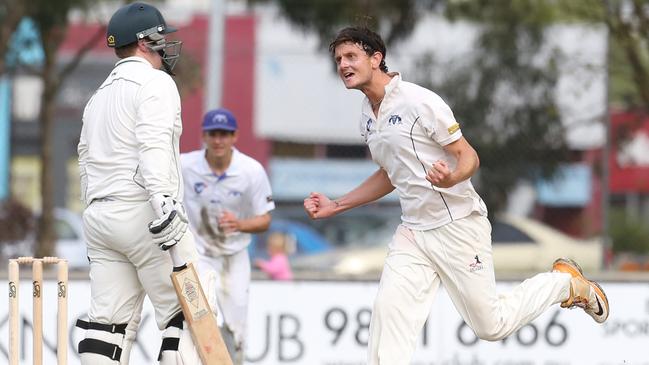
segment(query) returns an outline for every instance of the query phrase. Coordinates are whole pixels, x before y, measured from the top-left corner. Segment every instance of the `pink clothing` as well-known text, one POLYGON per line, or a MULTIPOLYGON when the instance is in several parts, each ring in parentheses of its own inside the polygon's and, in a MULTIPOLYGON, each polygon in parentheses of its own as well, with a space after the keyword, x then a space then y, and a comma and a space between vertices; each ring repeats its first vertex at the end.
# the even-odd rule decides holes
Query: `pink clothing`
POLYGON ((283 254, 275 254, 268 260, 257 260, 257 266, 268 275, 271 279, 276 280, 292 280, 293 276, 287 255, 283 254))

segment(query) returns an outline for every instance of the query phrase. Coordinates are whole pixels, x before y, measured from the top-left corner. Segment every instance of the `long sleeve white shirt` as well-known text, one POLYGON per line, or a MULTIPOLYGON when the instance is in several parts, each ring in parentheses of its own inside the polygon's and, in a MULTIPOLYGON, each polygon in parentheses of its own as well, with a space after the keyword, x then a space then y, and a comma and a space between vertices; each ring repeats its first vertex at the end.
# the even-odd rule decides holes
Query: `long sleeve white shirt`
POLYGON ((179 141, 182 130, 180 99, 176 85, 170 76, 161 70, 154 69, 148 61, 139 57, 129 57, 119 61, 106 79, 87 103, 83 115, 83 124, 78 149, 82 199, 89 205, 93 199, 104 198, 126 201, 146 201, 154 194, 165 194, 182 201, 183 187, 179 156, 179 141))

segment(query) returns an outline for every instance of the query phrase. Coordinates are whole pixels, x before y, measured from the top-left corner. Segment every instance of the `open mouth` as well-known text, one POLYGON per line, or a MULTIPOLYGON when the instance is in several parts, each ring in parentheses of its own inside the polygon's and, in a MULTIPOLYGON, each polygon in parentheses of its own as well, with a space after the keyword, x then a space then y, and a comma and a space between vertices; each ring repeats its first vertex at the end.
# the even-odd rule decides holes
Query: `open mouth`
POLYGON ((352 78, 355 74, 352 72, 347 72, 343 73, 343 76, 344 80, 348 80, 352 78))

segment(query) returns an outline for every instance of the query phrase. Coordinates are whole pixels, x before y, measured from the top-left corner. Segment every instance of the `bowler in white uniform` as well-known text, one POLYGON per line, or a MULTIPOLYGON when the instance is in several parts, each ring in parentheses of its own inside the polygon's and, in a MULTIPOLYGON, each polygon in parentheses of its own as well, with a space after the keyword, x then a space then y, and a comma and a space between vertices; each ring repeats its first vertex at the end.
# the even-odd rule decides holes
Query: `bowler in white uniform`
POLYGON ((252 239, 251 233, 259 233, 267 230, 271 221, 271 212, 275 207, 267 174, 260 163, 235 148, 238 125, 235 117, 228 109, 220 108, 206 112, 202 124, 202 137, 205 148, 180 155, 184 180, 185 200, 191 230, 195 233, 200 259, 199 269, 204 279, 206 271, 217 270, 216 298, 209 298, 213 306, 217 304, 223 316, 222 334, 235 364, 243 364, 251 268, 250 260, 247 249, 252 239))
POLYGON ((432 303, 440 285, 444 286, 456 308, 464 320, 480 339, 493 341, 505 338, 537 317, 551 305, 559 303, 564 307, 580 306, 599 324, 608 318, 608 302, 602 289, 595 283, 584 278, 578 265, 569 259, 557 259, 551 272, 539 274, 525 281, 509 293, 496 293, 491 243, 491 228, 484 203, 472 186, 470 179, 479 166, 478 155, 465 138, 448 105, 436 93, 403 80, 400 74, 388 71, 385 61, 386 49, 380 36, 367 28, 351 27, 341 30, 329 47, 336 61, 338 75, 348 89, 357 89, 364 93, 360 126, 361 133, 379 169, 356 188, 334 201, 316 191, 304 200, 304 208, 312 219, 326 218, 379 199, 396 189, 402 209, 402 223, 397 229, 389 248, 371 318, 368 355, 369 365, 390 365, 409 364, 421 330, 430 313, 432 303))

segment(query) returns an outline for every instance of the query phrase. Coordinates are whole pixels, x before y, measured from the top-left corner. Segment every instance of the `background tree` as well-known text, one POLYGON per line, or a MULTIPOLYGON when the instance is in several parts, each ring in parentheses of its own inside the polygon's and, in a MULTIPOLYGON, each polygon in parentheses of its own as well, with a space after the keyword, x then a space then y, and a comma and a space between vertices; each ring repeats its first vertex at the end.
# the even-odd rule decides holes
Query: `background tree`
POLYGON ((10 40, 18 25, 25 14, 26 10, 26 3, 22 0, 1 0, 0 3, 0 75, 5 74, 5 65, 6 55, 9 48, 10 40))
MULTIPOLYGON (((28 17, 33 21, 38 33, 37 42, 43 53, 43 64, 37 67, 25 65, 17 65, 23 72, 36 75, 42 80, 43 86, 38 117, 40 128, 40 158, 41 164, 40 185, 42 202, 41 213, 37 226, 37 240, 34 254, 38 256, 48 256, 53 254, 56 237, 53 212, 54 202, 52 160, 54 144, 53 131, 55 127, 56 98, 64 82, 79 65, 88 52, 99 43, 103 42, 106 32, 106 25, 96 18, 89 21, 101 24, 93 33, 88 35, 86 42, 78 46, 66 63, 61 62, 59 51, 68 30, 70 13, 74 10, 82 11, 86 16, 99 2, 111 0, 59 0, 55 1, 45 0, 3 0, 0 4, 0 53, 1 62, 0 66, 0 75, 4 69, 5 54, 9 47, 11 36, 21 19, 28 17)), ((175 79, 182 94, 192 92, 201 84, 201 78, 197 66, 197 61, 186 53, 177 66, 175 79)), ((18 48, 26 46, 15 42, 12 46, 18 48)), ((127 0, 122 2, 131 4, 132 0, 127 0)), ((32 43, 35 39, 24 40, 32 43)), ((161 2, 154 0, 153 3, 161 2)))
POLYGON ((504 6, 500 2, 480 1, 449 2, 445 9, 445 16, 451 20, 463 19, 479 24, 479 33, 471 54, 452 64, 441 65, 425 60, 420 61, 420 81, 442 95, 453 108, 456 117, 461 123, 463 132, 479 152, 481 163, 478 182, 481 195, 492 213, 502 209, 507 200, 507 196, 521 180, 535 181, 538 177, 551 178, 560 163, 568 160, 568 148, 566 142, 566 133, 556 101, 557 65, 562 55, 556 50, 542 50, 548 43, 548 26, 553 20, 554 8, 548 3, 531 0, 519 0, 504 6), (425 75, 442 74, 442 79, 436 82, 425 75), (433 72, 432 68, 438 68, 438 72, 433 72))
POLYGON ((307 1, 299 0, 246 0, 252 5, 271 2, 276 4, 284 16, 293 24, 306 31, 315 32, 319 37, 323 46, 327 47, 332 38, 341 27, 352 23, 368 25, 374 29, 379 29, 386 43, 390 44, 409 35, 413 30, 424 11, 432 9, 443 1, 437 0, 312 0, 307 1))
MULTIPOLYGON (((552 56, 544 63, 539 63, 537 57, 545 41, 545 27, 550 21, 550 5, 539 6, 534 0, 521 0, 504 7, 501 2, 479 1, 368 1, 360 0, 323 1, 274 0, 289 21, 308 31, 316 32, 324 46, 341 27, 352 24, 368 25, 381 33, 389 45, 408 36, 425 11, 437 11, 452 20, 459 19, 470 20, 479 26, 479 34, 474 53, 468 58, 454 61, 451 68, 444 66, 441 71, 435 60, 436 55, 428 54, 417 61, 418 74, 410 80, 431 88, 443 96, 453 109, 468 138, 479 152, 482 167, 479 178, 482 195, 492 212, 498 211, 506 201, 507 192, 521 179, 552 175, 559 163, 566 159, 565 135, 554 99, 557 72, 552 56), (431 75, 446 75, 442 80, 434 80, 431 75)), ((250 0, 253 4, 264 0, 250 0)))
POLYGON ((54 205, 53 174, 52 168, 54 115, 56 108, 56 97, 64 81, 79 64, 88 51, 98 42, 103 39, 106 28, 102 27, 94 34, 89 34, 86 42, 80 46, 67 63, 61 66, 59 61, 58 52, 63 41, 69 24, 69 12, 74 9, 87 10, 101 0, 60 0, 56 1, 42 0, 19 1, 24 8, 24 16, 31 18, 38 32, 40 46, 43 51, 44 59, 41 67, 23 67, 25 72, 37 75, 42 81, 43 87, 38 118, 40 129, 40 158, 41 166, 40 183, 42 202, 41 213, 37 230, 37 243, 34 254, 38 256, 51 256, 54 252, 54 243, 56 239, 53 212, 54 205))
POLYGON ((633 108, 640 107, 645 110, 649 109, 649 3, 642 0, 590 0, 578 1, 562 0, 557 2, 555 20, 566 22, 587 22, 601 24, 605 24, 609 31, 609 75, 611 79, 609 96, 612 103, 623 108, 633 108))

